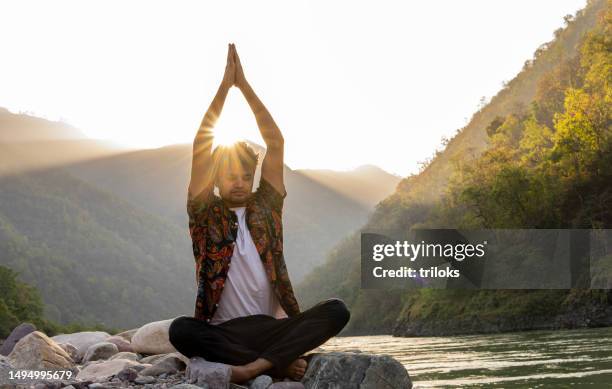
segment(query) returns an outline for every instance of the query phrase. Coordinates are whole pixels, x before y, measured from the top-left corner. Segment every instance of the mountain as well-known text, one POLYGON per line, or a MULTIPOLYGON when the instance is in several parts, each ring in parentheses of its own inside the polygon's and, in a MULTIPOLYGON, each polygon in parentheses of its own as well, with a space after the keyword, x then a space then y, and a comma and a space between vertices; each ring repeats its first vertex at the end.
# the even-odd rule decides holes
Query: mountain
POLYGON ((16 173, 41 169, 46 169, 53 166, 60 166, 70 163, 126 152, 128 149, 112 142, 99 140, 89 139, 79 130, 63 122, 55 122, 24 114, 14 114, 0 106, 0 142, 6 155, 0 157, 0 171, 16 173), (10 159, 6 153, 11 153, 10 159))
MULTIPOLYGON (((342 297, 351 308, 352 319, 347 330, 353 333, 392 333, 399 336, 440 335, 549 328, 612 325, 612 294, 609 289, 530 290, 365 290, 360 288, 360 231, 373 231, 395 236, 417 228, 610 228, 612 221, 612 178, 609 167, 612 163, 612 146, 610 98, 610 83, 612 68, 612 1, 594 0, 573 16, 566 17, 566 27, 555 31, 555 39, 541 46, 518 75, 511 81, 485 106, 473 115, 472 119, 420 173, 403 179, 394 194, 379 203, 367 223, 356 233, 350 235, 332 250, 326 263, 313 271, 297 289, 306 306, 329 297, 342 297)), ((603 272, 594 278, 609 288, 611 275, 603 272)))
POLYGON ((36 141, 46 140, 85 139, 86 137, 80 130, 68 124, 58 121, 51 121, 26 114, 14 114, 4 108, 0 107, 0 143, 36 141))
POLYGON ((308 177, 369 208, 373 208, 380 201, 393 192, 400 181, 401 177, 389 173, 376 166, 370 165, 364 165, 350 171, 339 171, 318 169, 300 169, 298 171, 308 177))

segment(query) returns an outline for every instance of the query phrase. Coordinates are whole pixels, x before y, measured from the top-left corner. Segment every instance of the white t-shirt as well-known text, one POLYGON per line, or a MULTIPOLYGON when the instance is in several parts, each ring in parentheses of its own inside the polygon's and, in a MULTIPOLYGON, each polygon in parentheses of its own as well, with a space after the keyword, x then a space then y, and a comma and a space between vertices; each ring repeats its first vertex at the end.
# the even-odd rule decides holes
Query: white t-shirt
POLYGON ((216 325, 233 318, 258 314, 265 314, 277 318, 287 317, 272 289, 270 282, 267 277, 264 266, 249 231, 246 221, 246 207, 230 208, 236 213, 238 221, 238 230, 228 273, 216 312, 212 318, 210 324, 216 325))

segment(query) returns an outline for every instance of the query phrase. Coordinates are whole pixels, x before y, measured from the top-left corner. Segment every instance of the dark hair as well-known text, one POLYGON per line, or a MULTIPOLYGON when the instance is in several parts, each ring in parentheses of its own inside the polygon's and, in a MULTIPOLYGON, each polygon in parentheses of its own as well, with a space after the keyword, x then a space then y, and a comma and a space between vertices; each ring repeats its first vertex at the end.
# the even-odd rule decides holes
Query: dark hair
POLYGON ((240 163, 243 169, 245 170, 254 172, 257 166, 259 158, 259 154, 245 141, 240 141, 228 146, 224 145, 218 145, 214 150, 212 154, 212 159, 215 170, 215 179, 223 167, 226 168, 236 163, 240 163))

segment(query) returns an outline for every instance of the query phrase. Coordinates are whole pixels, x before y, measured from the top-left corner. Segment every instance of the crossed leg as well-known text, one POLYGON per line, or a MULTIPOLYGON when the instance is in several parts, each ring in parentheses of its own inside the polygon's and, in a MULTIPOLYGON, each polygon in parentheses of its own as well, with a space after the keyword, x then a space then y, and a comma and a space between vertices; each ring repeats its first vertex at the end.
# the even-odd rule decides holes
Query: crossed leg
POLYGON ((350 313, 341 299, 330 299, 320 303, 305 311, 290 318, 276 319, 267 315, 255 315, 236 318, 214 326, 191 317, 183 316, 172 321, 169 332, 170 341, 179 352, 189 358, 199 356, 209 361, 225 363, 232 366, 232 382, 242 383, 264 372, 275 377, 290 377, 298 380, 305 372, 307 361, 303 354, 319 346, 341 331, 350 318, 350 313))

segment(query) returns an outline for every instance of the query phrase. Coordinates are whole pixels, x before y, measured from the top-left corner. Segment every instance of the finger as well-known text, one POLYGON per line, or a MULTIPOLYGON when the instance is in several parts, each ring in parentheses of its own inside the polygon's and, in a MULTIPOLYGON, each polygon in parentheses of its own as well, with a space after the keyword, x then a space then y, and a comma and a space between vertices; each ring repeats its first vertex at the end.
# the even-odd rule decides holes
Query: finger
POLYGON ((231 44, 228 44, 228 52, 227 61, 230 62, 233 57, 232 48, 231 44))

